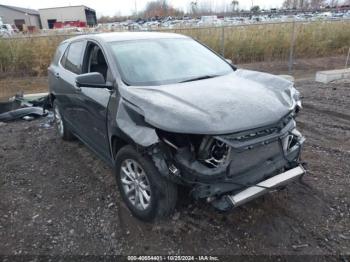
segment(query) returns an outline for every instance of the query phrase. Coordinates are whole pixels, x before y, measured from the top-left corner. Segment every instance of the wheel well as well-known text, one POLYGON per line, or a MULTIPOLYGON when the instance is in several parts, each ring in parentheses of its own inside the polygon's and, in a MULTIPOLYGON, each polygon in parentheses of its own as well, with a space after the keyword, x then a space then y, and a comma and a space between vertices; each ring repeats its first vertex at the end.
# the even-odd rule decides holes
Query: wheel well
POLYGON ((117 136, 112 136, 111 142, 112 146, 113 158, 115 158, 115 157, 121 148, 122 148, 127 145, 129 144, 121 138, 117 136))

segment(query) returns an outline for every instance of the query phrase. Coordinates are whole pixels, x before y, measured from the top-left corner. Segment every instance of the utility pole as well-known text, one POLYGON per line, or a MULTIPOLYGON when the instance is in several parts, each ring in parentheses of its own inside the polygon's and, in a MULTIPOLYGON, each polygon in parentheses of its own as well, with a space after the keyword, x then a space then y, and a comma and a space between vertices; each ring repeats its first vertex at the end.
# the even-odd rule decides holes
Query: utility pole
POLYGON ((135 14, 136 18, 137 16, 137 11, 138 13, 137 8, 137 0, 135 0, 134 2, 135 14))
POLYGON ((296 36, 296 22, 294 18, 292 25, 292 32, 290 48, 290 53, 289 57, 288 70, 289 74, 292 74, 294 59, 294 52, 296 36))

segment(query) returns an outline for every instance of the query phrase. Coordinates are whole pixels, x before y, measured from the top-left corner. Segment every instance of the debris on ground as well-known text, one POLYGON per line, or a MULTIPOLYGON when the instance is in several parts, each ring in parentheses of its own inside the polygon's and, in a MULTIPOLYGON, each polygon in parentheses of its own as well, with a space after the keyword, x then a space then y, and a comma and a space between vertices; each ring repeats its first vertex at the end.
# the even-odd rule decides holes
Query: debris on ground
POLYGON ((49 98, 48 94, 44 93, 45 94, 40 94, 28 95, 18 94, 14 97, 10 98, 7 102, 0 102, 0 121, 5 122, 13 121, 23 119, 27 121, 31 121, 38 117, 46 116, 48 113, 47 109, 49 108, 49 98))
POLYGON ((303 248, 310 246, 307 244, 300 244, 296 245, 292 245, 293 250, 294 249, 298 249, 303 248))

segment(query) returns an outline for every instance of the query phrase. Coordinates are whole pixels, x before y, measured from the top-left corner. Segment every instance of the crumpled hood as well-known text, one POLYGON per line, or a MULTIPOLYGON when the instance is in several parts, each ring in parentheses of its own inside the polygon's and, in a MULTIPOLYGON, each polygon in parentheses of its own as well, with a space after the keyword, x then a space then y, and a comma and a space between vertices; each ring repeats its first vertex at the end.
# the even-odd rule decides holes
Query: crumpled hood
POLYGON ((159 129, 171 132, 193 134, 208 134, 215 135, 232 133, 260 127, 276 123, 289 113, 295 106, 293 95, 295 91, 293 83, 280 77, 265 73, 239 69, 232 73, 224 76, 191 82, 158 86, 126 86, 119 89, 123 98, 137 107, 147 123, 159 129))

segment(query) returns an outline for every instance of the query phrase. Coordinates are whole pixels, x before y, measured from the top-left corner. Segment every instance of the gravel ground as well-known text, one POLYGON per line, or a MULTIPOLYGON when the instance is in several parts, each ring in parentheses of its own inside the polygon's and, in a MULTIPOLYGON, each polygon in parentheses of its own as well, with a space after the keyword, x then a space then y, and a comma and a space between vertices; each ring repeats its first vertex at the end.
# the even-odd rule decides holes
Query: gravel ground
POLYGON ((40 255, 65 255, 194 254, 203 255, 207 254, 226 255, 234 254, 297 255, 339 255, 350 255, 350 92, 350 83, 334 83, 327 86, 306 80, 295 83, 304 97, 304 108, 298 119, 300 129, 307 139, 302 158, 308 162, 309 174, 305 177, 303 185, 297 181, 284 190, 264 196, 228 213, 219 213, 205 203, 192 201, 184 196, 180 199, 175 215, 168 220, 152 224, 142 223, 132 217, 121 200, 110 168, 101 161, 80 142, 63 142, 57 137, 53 128, 44 124, 49 120, 43 119, 28 122, 22 121, 0 125, 0 254, 5 255, 21 254, 40 255))

